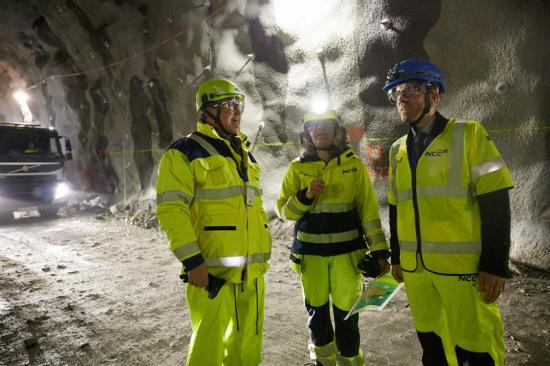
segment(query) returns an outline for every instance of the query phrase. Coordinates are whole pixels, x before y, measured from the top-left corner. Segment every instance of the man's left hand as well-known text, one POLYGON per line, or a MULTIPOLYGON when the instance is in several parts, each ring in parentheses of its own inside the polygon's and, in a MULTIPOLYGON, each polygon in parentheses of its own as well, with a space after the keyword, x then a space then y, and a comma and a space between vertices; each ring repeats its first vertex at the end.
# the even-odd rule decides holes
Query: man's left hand
POLYGON ((502 277, 492 274, 485 272, 480 271, 478 278, 478 288, 481 294, 484 301, 489 304, 496 301, 502 292, 504 291, 506 279, 502 277))

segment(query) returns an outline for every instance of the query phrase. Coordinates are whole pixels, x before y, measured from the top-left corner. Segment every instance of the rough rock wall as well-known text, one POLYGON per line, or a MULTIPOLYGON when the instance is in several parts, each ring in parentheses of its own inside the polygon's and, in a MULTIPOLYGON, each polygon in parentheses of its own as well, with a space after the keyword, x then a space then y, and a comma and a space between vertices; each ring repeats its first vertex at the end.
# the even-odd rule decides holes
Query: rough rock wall
POLYGON ((170 142, 195 128, 194 89, 205 77, 227 77, 238 83, 248 95, 242 130, 254 140, 260 120, 265 122, 254 152, 258 160, 263 163, 266 206, 271 213, 287 163, 299 153, 297 142, 301 117, 316 97, 325 97, 341 115, 351 139, 369 167, 386 218, 387 152, 391 143, 406 131, 381 90, 387 68, 406 57, 424 57, 444 68, 447 80, 447 93, 442 97, 441 112, 448 117, 476 118, 484 123, 512 170, 515 186, 512 192, 513 226, 512 258, 550 271, 550 94, 549 71, 550 48, 545 40, 550 22, 549 2, 504 0, 499 2, 419 0, 324 1, 302 0, 124 1, 32 0, 15 2, 2 1, 0 48, 1 118, 11 120, 18 112, 7 91, 47 80, 31 91, 33 115, 43 123, 53 125, 72 138, 77 151, 72 176, 85 189, 102 190, 105 182, 94 180, 94 160, 107 154, 118 177, 118 197, 153 198, 156 164, 170 142))

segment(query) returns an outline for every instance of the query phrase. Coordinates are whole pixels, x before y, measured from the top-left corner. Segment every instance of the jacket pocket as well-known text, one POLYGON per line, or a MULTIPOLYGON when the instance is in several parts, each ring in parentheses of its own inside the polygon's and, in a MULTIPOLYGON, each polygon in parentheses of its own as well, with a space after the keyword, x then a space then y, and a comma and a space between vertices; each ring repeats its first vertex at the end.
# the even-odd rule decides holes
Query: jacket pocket
POLYGON ((216 225, 218 226, 204 226, 204 231, 236 231, 237 226, 216 225))
POLYGON ((215 156, 204 159, 197 159, 199 162, 195 171, 197 183, 203 187, 212 187, 227 186, 229 182, 233 182, 231 169, 226 159, 220 156, 215 156))
POLYGON ((239 227, 238 215, 236 213, 232 215, 228 214, 214 214, 203 218, 202 225, 199 229, 199 245, 204 256, 209 257, 220 257, 231 256, 237 254, 242 255, 247 252, 244 247, 245 243, 242 239, 242 227, 239 227))

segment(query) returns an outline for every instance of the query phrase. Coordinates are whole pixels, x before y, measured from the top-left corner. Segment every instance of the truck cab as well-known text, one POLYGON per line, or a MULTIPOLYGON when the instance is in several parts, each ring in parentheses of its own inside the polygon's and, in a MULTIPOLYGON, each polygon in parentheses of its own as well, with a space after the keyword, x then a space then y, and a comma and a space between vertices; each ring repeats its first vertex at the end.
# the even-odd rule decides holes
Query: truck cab
POLYGON ((20 123, 0 123, 0 216, 13 217, 13 211, 23 211, 38 210, 41 216, 55 216, 59 208, 65 201, 69 192, 69 186, 65 180, 64 167, 65 161, 72 159, 71 144, 68 138, 60 135, 55 129, 20 123))

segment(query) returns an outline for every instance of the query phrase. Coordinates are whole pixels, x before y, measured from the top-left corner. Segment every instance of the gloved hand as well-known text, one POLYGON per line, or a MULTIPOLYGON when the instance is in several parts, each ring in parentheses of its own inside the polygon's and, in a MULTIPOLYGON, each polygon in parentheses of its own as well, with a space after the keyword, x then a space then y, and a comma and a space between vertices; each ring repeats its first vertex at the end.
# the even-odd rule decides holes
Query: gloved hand
POLYGON ((370 253, 367 253, 359 263, 358 266, 362 273, 364 277, 373 277, 373 278, 377 277, 381 274, 382 270, 378 261, 378 260, 373 257, 370 253))
MULTIPOLYGON (((208 296, 210 299, 214 299, 217 295, 225 283, 226 281, 223 279, 216 277, 209 273, 208 274, 208 284, 206 289, 208 292, 208 296)), ((186 285, 189 281, 189 277, 186 271, 179 276, 183 281, 186 285)))

